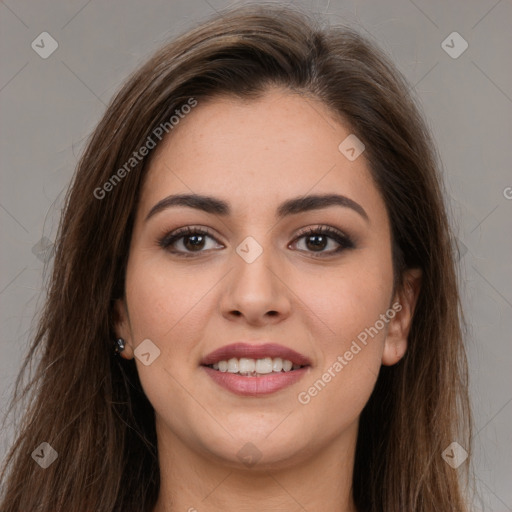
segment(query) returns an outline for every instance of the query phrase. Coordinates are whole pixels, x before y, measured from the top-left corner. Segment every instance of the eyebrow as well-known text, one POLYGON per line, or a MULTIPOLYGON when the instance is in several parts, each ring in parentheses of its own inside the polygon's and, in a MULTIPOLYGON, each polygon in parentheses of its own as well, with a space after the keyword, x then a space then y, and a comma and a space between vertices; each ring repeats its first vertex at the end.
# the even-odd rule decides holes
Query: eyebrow
MULTIPOLYGON (((277 209, 276 218, 281 219, 287 216, 309 211, 321 209, 333 206, 339 206, 349 208, 355 211, 369 223, 369 216, 361 205, 353 200, 345 196, 337 194, 326 194, 324 195, 313 195, 298 197, 286 200, 277 209)), ((196 194, 179 194, 177 195, 171 195, 161 200, 153 206, 146 217, 145 221, 147 221, 153 216, 160 212, 169 208, 182 206, 192 208, 222 216, 228 216, 232 213, 229 204, 225 201, 214 197, 196 194)))

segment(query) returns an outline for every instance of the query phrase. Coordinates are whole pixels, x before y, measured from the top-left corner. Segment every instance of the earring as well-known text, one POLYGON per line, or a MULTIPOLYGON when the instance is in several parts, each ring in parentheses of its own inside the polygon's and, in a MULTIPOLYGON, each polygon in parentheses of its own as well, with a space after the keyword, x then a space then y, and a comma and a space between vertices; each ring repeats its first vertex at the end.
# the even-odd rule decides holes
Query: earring
POLYGON ((115 354, 120 354, 125 348, 125 343, 123 338, 119 338, 115 341, 114 346, 114 350, 115 354))

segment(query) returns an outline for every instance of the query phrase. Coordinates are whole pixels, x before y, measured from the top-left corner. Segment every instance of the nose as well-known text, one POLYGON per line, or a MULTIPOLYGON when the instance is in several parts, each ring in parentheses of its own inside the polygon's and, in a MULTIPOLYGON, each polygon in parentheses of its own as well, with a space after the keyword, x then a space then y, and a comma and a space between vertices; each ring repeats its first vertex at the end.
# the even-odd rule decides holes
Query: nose
POLYGON ((292 290, 286 285, 286 280, 282 266, 278 266, 271 249, 266 248, 257 259, 249 263, 236 253, 233 254, 233 269, 227 277, 227 283, 220 304, 222 315, 229 320, 246 323, 255 326, 260 326, 279 323, 290 315, 292 290))

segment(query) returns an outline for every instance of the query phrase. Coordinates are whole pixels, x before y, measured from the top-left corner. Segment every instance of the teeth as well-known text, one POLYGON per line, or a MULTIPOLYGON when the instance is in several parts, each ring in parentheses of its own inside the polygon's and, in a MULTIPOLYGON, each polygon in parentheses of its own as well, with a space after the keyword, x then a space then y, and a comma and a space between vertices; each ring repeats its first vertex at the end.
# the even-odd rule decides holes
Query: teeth
POLYGON ((256 361, 253 359, 244 358, 240 358, 239 363, 239 372, 242 373, 251 373, 255 371, 256 365, 256 361))
POLYGON ((283 370, 286 372, 291 370, 293 365, 293 363, 289 360, 283 360, 283 370))
POLYGON ((232 358, 228 360, 219 361, 211 366, 212 368, 221 372, 236 373, 247 376, 250 375, 254 376, 274 373, 287 372, 301 368, 301 366, 297 364, 293 364, 290 360, 283 359, 278 357, 274 358, 267 357, 259 359, 241 358, 232 358))
POLYGON ((274 358, 273 361, 273 371, 276 372, 281 372, 281 371, 283 368, 283 360, 280 358, 274 358))
POLYGON ((232 359, 228 360, 228 366, 227 371, 231 373, 237 373, 239 370, 239 363, 238 359, 234 358, 230 358, 232 359))
POLYGON ((272 372, 273 370, 273 363, 272 358, 268 357, 269 358, 255 360, 257 361, 256 362, 255 367, 256 367, 255 371, 260 374, 267 374, 272 372))

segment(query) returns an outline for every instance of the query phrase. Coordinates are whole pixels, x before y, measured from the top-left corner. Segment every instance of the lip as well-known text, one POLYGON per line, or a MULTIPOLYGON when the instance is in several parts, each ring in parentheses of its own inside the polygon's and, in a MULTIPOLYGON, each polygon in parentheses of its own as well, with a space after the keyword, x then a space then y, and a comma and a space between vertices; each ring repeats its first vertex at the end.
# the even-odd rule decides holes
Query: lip
POLYGON ((257 396, 270 394, 292 385, 302 378, 310 370, 311 361, 304 355, 282 345, 270 343, 256 345, 240 342, 222 347, 205 356, 200 363, 202 368, 210 378, 220 386, 235 394, 243 396, 257 396), (242 358, 261 359, 266 357, 288 359, 295 365, 300 365, 302 368, 286 372, 268 374, 255 377, 239 375, 227 372, 221 372, 208 366, 223 360, 242 358))
POLYGON ((210 353, 201 360, 200 364, 204 366, 211 365, 222 360, 228 360, 232 358, 240 358, 261 359, 266 357, 288 359, 294 364, 302 366, 311 366, 311 362, 306 356, 295 351, 287 347, 277 344, 271 343, 255 345, 240 342, 224 346, 210 353))
POLYGON ((293 384, 299 380, 310 370, 309 366, 287 372, 283 372, 279 374, 269 374, 258 377, 243 376, 227 372, 222 372, 213 369, 207 366, 200 367, 205 371, 207 375, 213 379, 217 384, 235 394, 243 396, 254 396, 267 395, 278 391, 293 384))

